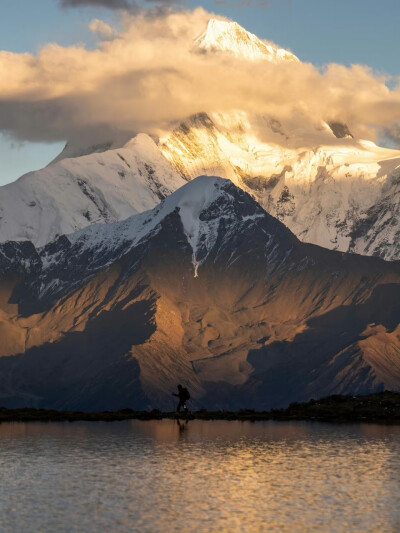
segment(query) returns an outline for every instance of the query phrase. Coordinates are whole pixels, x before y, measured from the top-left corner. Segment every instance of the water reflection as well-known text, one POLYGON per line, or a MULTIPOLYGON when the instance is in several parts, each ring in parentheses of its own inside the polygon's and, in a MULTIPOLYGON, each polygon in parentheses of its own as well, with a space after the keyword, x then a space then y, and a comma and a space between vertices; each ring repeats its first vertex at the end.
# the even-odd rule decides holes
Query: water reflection
POLYGON ((180 438, 181 437, 185 435, 186 435, 186 431, 188 428, 189 420, 182 420, 178 418, 179 419, 176 419, 180 438))
POLYGON ((262 423, 181 421, 166 420, 148 422, 49 424, 0 424, 0 464, 2 479, 0 491, 0 532, 54 531, 91 532, 170 532, 345 531, 400 531, 400 427, 365 425, 332 425, 301 423, 262 423))

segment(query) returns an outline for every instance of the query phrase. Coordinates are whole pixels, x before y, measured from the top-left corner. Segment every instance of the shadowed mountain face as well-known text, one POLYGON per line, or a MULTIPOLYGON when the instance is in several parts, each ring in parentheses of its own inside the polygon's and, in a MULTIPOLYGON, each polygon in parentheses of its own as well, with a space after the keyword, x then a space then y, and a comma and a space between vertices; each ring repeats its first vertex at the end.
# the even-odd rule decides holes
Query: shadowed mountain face
POLYGON ((400 388, 400 263, 343 254, 299 242, 280 222, 266 213, 249 195, 228 181, 204 176, 187 184, 154 209, 119 223, 91 227, 68 237, 62 237, 38 250, 28 243, 6 243, 0 250, 1 287, 0 292, 0 404, 8 407, 23 406, 90 410, 117 409, 122 407, 173 409, 171 393, 179 382, 189 386, 195 407, 235 409, 245 407, 264 409, 333 393, 357 393, 400 388))

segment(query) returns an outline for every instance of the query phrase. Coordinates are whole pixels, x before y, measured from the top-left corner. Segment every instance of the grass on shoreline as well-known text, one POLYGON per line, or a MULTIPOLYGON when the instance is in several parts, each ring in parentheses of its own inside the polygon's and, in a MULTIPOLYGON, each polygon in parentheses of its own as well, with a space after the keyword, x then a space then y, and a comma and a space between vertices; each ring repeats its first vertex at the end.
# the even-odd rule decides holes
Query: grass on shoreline
MULTIPOLYGON (((244 409, 237 412, 200 410, 187 414, 180 413, 179 418, 194 420, 228 420, 251 421, 273 420, 290 421, 301 420, 342 423, 349 422, 368 422, 392 424, 400 424, 400 393, 387 391, 363 396, 336 395, 303 403, 294 403, 285 409, 274 409, 266 412, 244 409)), ((118 411, 109 411, 94 413, 61 411, 29 408, 11 409, 0 407, 0 422, 55 422, 94 421, 117 421, 133 419, 140 420, 176 419, 178 415, 173 412, 162 412, 158 410, 148 411, 135 411, 129 408, 118 411)))

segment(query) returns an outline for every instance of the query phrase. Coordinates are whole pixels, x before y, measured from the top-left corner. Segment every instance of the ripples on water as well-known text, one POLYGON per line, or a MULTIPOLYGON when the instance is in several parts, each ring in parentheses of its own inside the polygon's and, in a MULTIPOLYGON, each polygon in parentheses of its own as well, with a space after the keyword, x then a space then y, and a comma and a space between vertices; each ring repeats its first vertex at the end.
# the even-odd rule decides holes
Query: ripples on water
POLYGON ((145 422, 46 424, 0 424, 0 529, 2 533, 55 532, 116 532, 259 532, 356 531, 391 532, 400 531, 400 427, 368 425, 328 425, 313 423, 257 423, 192 421, 182 430, 171 420, 145 422))

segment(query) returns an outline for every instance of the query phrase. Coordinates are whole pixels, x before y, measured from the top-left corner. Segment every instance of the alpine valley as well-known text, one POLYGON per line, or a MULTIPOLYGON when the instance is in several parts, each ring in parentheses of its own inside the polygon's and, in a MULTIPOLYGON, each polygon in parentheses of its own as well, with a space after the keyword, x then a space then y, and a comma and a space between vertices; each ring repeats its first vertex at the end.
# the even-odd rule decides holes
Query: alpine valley
MULTIPOLYGON (((220 114, 205 109, 155 138, 141 132, 130 140, 118 136, 106 142, 93 139, 85 144, 71 140, 60 155, 45 168, 0 188, 0 404, 7 407, 37 407, 86 410, 170 408, 171 392, 180 381, 190 389, 196 408, 238 409, 243 408, 267 409, 336 393, 361 394, 400 387, 400 153, 355 137, 345 123, 336 119, 316 122, 305 115, 284 119, 238 110, 220 114)), ((193 37, 192 54, 232 54, 239 62, 300 62, 295 55, 249 33, 234 22, 212 19, 202 35, 193 37)))

